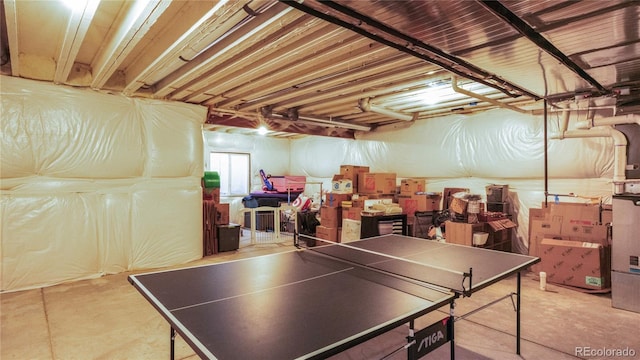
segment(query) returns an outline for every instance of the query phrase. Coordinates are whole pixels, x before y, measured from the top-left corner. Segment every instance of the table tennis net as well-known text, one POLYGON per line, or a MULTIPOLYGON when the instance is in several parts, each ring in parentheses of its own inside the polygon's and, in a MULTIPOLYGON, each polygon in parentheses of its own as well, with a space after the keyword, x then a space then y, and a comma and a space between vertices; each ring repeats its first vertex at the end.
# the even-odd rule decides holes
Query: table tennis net
POLYGON ((472 284, 471 268, 468 272, 461 272, 432 265, 367 249, 359 246, 359 242, 347 243, 338 243, 327 241, 317 241, 315 246, 307 248, 321 254, 370 269, 382 272, 424 285, 429 285, 447 289, 466 296, 470 295, 472 284))

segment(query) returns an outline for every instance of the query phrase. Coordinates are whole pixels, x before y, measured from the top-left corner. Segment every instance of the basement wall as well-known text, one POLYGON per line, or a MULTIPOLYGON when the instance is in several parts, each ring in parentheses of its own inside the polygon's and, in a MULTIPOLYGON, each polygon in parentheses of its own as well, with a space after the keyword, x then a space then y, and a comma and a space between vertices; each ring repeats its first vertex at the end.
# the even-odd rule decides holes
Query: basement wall
POLYGON ((90 278, 124 271, 161 267, 192 261, 202 256, 202 215, 200 179, 203 173, 202 124, 206 117, 206 108, 187 104, 124 97, 3 76, 0 80, 2 100, 0 189, 1 239, 1 291, 12 291, 45 286, 67 281, 90 278))

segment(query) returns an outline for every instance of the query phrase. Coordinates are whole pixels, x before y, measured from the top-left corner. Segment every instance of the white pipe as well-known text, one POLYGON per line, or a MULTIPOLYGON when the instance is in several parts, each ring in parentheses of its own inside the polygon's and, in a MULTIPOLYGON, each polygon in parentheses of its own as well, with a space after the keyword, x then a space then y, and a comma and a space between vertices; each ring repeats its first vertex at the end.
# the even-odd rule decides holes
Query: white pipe
MULTIPOLYGON (((268 113, 263 115, 264 117, 279 120, 285 120, 295 122, 305 123, 316 126, 321 126, 328 125, 331 127, 348 129, 360 131, 370 131, 373 129, 368 126, 349 123, 340 121, 336 121, 329 119, 315 118, 307 116, 298 116, 298 120, 293 120, 283 115, 275 113, 268 113)), ((242 117, 246 119, 254 119, 256 118, 255 114, 232 110, 215 108, 211 108, 210 111, 222 114, 228 114, 234 116, 242 117)))
POLYGON ((285 116, 277 113, 274 113, 267 116, 270 118, 284 120, 295 122, 304 122, 312 125, 319 126, 326 126, 338 128, 348 129, 362 131, 370 131, 371 127, 339 121, 336 121, 329 119, 316 118, 307 116, 298 116, 298 120, 292 120, 285 116))
POLYGON ((451 81, 451 85, 454 92, 478 99, 482 101, 488 102, 499 107, 509 109, 520 113, 527 114, 531 114, 534 112, 527 110, 521 109, 517 107, 510 105, 482 95, 460 88, 457 84, 457 77, 452 75, 451 81))
POLYGON ((568 110, 562 112, 562 120, 560 130, 560 135, 561 135, 560 139, 564 138, 563 137, 563 134, 565 134, 568 128, 569 121, 570 117, 570 111, 568 110))
POLYGON ((362 110, 368 112, 374 112, 376 113, 405 121, 414 121, 418 118, 418 113, 409 114, 396 111, 377 105, 371 103, 369 98, 359 99, 359 105, 362 110))
POLYGON ((588 129, 597 126, 603 126, 623 124, 632 124, 634 123, 640 125, 640 114, 626 114, 628 115, 609 117, 582 121, 576 122, 576 128, 581 129, 588 129))
POLYGON ((627 159, 626 155, 627 139, 623 133, 610 127, 599 127, 589 130, 572 130, 554 134, 549 137, 552 139, 575 138, 596 137, 611 137, 614 142, 614 174, 613 178, 614 188, 614 193, 617 194, 624 192, 624 183, 626 180, 625 172, 627 159))

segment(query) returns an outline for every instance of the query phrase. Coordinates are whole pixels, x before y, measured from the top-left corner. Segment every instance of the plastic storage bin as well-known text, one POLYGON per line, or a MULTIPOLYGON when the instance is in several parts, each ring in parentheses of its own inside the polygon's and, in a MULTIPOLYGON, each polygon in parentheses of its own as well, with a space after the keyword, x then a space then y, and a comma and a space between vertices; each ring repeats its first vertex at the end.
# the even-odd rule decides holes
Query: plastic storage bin
POLYGON ((220 252, 237 250, 239 248, 240 232, 241 228, 239 224, 234 224, 230 223, 225 225, 216 225, 217 230, 218 250, 220 252))

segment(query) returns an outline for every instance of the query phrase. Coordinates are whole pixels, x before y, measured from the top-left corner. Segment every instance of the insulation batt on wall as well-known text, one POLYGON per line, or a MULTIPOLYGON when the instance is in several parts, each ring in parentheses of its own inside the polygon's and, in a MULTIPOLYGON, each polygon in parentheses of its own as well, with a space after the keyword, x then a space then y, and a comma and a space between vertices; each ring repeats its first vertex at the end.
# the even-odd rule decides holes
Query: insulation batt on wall
POLYGON ((1 159, 2 269, 0 288, 4 292, 32 288, 128 270, 168 266, 200 258, 202 251, 200 178, 203 172, 203 150, 201 126, 206 116, 206 109, 199 106, 145 99, 134 99, 2 76, 2 103, 1 159))

